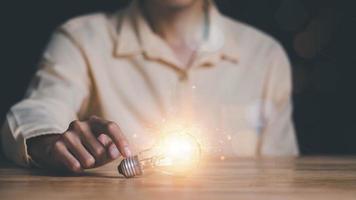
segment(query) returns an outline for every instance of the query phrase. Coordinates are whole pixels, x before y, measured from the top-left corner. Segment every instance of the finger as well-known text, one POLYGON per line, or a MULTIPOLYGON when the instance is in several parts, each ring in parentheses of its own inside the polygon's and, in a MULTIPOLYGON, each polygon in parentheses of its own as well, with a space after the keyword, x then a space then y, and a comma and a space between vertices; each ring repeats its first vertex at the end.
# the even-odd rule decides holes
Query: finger
POLYGON ((107 147, 109 148, 107 148, 111 159, 113 160, 118 158, 120 155, 120 153, 118 149, 114 143, 112 143, 107 147))
POLYGON ((94 135, 91 129, 87 123, 85 123, 81 122, 76 128, 76 131, 81 134, 80 135, 81 141, 82 143, 95 159, 96 163, 99 164, 106 161, 108 159, 107 156, 105 146, 100 143, 94 135))
POLYGON ((100 143, 105 147, 107 147, 111 142, 112 144, 112 140, 105 134, 100 134, 97 138, 100 143))
POLYGON ((57 141, 54 145, 54 150, 53 148, 54 155, 56 160, 65 165, 67 169, 71 170, 70 171, 78 173, 82 171, 82 170, 81 166, 79 162, 68 150, 65 145, 62 141, 57 141))
POLYGON ((119 151, 116 146, 108 136, 104 134, 100 134, 98 138, 98 142, 99 140, 105 148, 106 148, 110 158, 113 160, 118 158, 120 155, 119 151))
POLYGON ((88 151, 81 142, 78 136, 74 133, 70 131, 67 131, 63 136, 63 140, 68 149, 80 162, 82 167, 85 168, 90 168, 94 166, 95 164, 95 160, 94 158, 88 151))
POLYGON ((104 133, 110 137, 120 152, 123 156, 128 157, 132 155, 128 142, 117 124, 97 117, 92 117, 89 119, 93 131, 97 133, 104 133))

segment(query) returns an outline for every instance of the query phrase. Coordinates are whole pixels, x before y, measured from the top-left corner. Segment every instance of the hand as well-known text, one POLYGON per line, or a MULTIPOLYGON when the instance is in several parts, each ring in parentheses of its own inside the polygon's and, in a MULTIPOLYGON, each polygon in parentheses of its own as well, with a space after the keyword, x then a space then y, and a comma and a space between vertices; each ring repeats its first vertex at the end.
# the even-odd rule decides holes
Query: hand
POLYGON ((66 169, 75 172, 80 172, 86 169, 97 167, 105 164, 116 159, 121 155, 125 157, 131 156, 129 145, 119 127, 116 123, 93 116, 88 119, 90 120, 82 121, 77 120, 72 122, 64 133, 60 134, 49 135, 41 136, 29 139, 27 143, 29 154, 33 160, 41 165, 55 169, 66 169))

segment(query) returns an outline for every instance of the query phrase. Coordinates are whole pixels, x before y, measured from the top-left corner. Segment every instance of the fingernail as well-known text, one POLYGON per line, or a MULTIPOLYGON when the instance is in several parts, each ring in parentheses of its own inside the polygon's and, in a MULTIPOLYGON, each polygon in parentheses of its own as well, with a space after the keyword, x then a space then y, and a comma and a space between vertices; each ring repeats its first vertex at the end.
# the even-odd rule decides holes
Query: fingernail
POLYGON ((132 155, 131 151, 130 151, 129 147, 124 147, 124 149, 126 157, 128 157, 132 155))
POLYGON ((112 159, 115 159, 119 157, 119 152, 116 146, 112 145, 110 148, 110 155, 112 159))

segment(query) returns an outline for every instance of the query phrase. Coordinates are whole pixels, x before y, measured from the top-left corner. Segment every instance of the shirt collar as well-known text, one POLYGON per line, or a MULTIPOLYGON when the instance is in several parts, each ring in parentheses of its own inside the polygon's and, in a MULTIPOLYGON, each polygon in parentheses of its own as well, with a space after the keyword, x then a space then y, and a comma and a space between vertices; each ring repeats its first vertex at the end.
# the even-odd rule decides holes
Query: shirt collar
MULTIPOLYGON (((118 24, 118 38, 116 42, 115 55, 119 57, 123 57, 141 54, 152 60, 157 60, 179 67, 180 63, 173 54, 173 52, 165 42, 156 34, 152 31, 147 22, 143 16, 138 4, 138 0, 134 0, 129 7, 118 13, 120 14, 118 24)), ((213 1, 209 1, 208 14, 209 21, 208 36, 198 50, 196 59, 194 66, 199 65, 208 66, 216 64, 222 59, 234 62, 238 62, 238 51, 236 43, 232 42, 233 38, 232 33, 227 30, 226 20, 224 16, 220 14, 213 1)))

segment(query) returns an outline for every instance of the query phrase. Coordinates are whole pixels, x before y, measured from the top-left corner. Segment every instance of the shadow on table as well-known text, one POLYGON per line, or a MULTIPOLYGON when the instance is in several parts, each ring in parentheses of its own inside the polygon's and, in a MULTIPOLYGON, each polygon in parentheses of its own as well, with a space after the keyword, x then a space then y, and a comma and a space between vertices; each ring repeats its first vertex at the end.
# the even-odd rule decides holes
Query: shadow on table
POLYGON ((19 166, 13 163, 2 156, 0 156, 0 169, 8 171, 10 173, 21 175, 26 175, 48 177, 83 177, 100 178, 121 179, 125 179, 125 177, 121 176, 118 173, 117 175, 113 174, 113 170, 103 170, 100 168, 92 169, 79 173, 78 174, 67 171, 52 171, 52 170, 36 168, 37 167, 26 168, 19 166))

